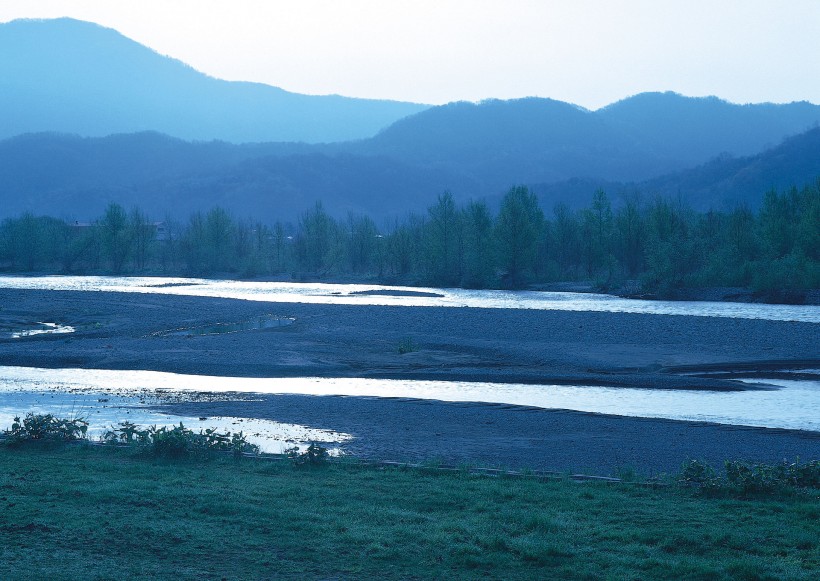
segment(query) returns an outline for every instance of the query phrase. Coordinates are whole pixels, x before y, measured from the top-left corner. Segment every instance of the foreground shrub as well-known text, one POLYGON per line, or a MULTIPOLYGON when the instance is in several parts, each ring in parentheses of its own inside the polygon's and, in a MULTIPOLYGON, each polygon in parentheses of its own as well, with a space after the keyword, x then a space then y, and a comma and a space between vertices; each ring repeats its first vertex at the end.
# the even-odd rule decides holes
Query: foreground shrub
POLYGON ((298 466, 309 465, 313 466, 325 464, 329 458, 329 454, 327 449, 314 442, 312 442, 304 452, 299 452, 298 447, 290 448, 285 450, 285 454, 290 458, 293 464, 298 466))
POLYGON ((133 423, 125 421, 103 434, 103 442, 133 445, 151 456, 171 458, 194 457, 206 457, 216 452, 230 452, 238 456, 245 453, 259 454, 259 447, 249 442, 243 432, 219 432, 214 429, 201 430, 197 433, 181 424, 170 428, 152 426, 143 430, 133 423))
POLYGON ((781 492, 790 492, 796 489, 820 489, 820 461, 816 460, 804 464, 798 460, 792 463, 784 461, 776 464, 750 463, 739 461, 725 461, 724 466, 724 474, 718 475, 713 468, 704 462, 697 460, 690 460, 683 464, 679 480, 684 485, 695 486, 708 493, 721 493, 744 496, 751 495, 763 495, 781 492))
POLYGON ((22 421, 19 416, 15 417, 11 429, 4 432, 8 444, 19 444, 25 442, 72 442, 86 439, 88 422, 80 418, 70 419, 57 418, 50 414, 37 414, 29 412, 22 421))

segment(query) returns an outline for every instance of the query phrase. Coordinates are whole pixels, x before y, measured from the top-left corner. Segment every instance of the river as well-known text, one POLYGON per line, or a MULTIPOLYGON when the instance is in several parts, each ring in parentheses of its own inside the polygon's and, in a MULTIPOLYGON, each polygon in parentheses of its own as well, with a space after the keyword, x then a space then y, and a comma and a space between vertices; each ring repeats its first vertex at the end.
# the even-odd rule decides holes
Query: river
MULTIPOLYGON (((124 418, 139 424, 169 424, 183 421, 205 427, 200 418, 181 418, 151 411, 150 403, 185 400, 211 393, 224 397, 252 397, 253 393, 395 397, 497 403, 608 414, 712 422, 737 425, 820 431, 820 380, 754 379, 769 385, 770 389, 729 392, 660 390, 583 386, 533 385, 472 382, 314 378, 232 378, 185 375, 147 371, 118 371, 0 367, 0 424, 8 424, 12 416, 27 410, 89 417, 96 433, 124 418)), ((471 290, 309 283, 253 282, 180 278, 43 276, 39 277, 2 276, 0 288, 151 293, 244 299, 256 301, 305 303, 598 311, 793 321, 820 323, 820 307, 737 303, 679 302, 635 300, 588 293, 471 290)), ((343 442, 349 435, 243 418, 209 418, 207 427, 244 429, 258 435, 272 452, 288 443, 312 440, 343 442)))
POLYGON ((753 303, 637 300, 593 293, 448 289, 355 284, 257 282, 168 277, 52 276, 0 276, 0 288, 151 293, 240 299, 276 303, 306 303, 368 305, 421 306, 611 312, 755 319, 820 323, 820 305, 778 305, 753 303))

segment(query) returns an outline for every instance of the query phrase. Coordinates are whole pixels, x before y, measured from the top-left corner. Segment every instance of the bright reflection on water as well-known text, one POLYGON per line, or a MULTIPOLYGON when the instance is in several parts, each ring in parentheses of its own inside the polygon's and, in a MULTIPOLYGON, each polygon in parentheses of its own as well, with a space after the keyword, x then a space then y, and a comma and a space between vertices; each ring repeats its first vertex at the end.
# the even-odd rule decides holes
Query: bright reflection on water
POLYGON ((103 392, 125 394, 143 390, 162 393, 185 391, 216 393, 244 392, 249 393, 398 397, 511 404, 632 416, 715 422, 729 424, 811 430, 820 432, 820 381, 766 380, 780 389, 726 392, 513 384, 341 378, 238 378, 184 375, 146 371, 119 371, 64 369, 59 370, 16 367, 0 367, 0 395, 7 393, 50 390, 103 392))
POLYGON ((773 305, 721 302, 654 301, 619 298, 607 295, 587 293, 445 289, 345 284, 256 282, 198 279, 150 277, 105 277, 59 276, 27 277, 0 276, 0 288, 19 288, 61 290, 96 290, 235 298, 255 301, 366 305, 433 306, 618 312, 820 322, 820 307, 807 305, 773 305), (403 296, 390 296, 390 293, 410 293, 403 296), (421 296, 412 293, 432 294, 441 296, 421 296))
MULTIPOLYGON (((73 333, 76 329, 71 326, 47 322, 41 322, 36 324, 36 327, 14 331, 5 335, 8 337, 16 339, 44 334, 58 334, 73 333)), ((0 333, 0 337, 3 337, 4 333, 0 333)))
POLYGON ((228 417, 210 417, 204 418, 181 416, 158 412, 145 407, 150 404, 161 403, 162 399, 146 397, 144 391, 139 395, 127 395, 127 391, 121 391, 115 396, 111 390, 95 392, 93 387, 73 385, 58 386, 39 382, 32 384, 17 381, 7 382, 4 378, 0 380, 0 430, 9 429, 16 415, 22 417, 27 413, 50 414, 62 418, 81 418, 89 422, 89 436, 92 440, 100 437, 113 426, 117 426, 125 420, 142 427, 155 426, 172 427, 181 423, 196 432, 207 429, 215 429, 221 432, 244 432, 248 441, 259 446, 263 453, 282 453, 285 449, 295 447, 302 449, 310 442, 323 442, 333 454, 339 451, 333 445, 349 440, 351 436, 343 433, 260 419, 228 417))

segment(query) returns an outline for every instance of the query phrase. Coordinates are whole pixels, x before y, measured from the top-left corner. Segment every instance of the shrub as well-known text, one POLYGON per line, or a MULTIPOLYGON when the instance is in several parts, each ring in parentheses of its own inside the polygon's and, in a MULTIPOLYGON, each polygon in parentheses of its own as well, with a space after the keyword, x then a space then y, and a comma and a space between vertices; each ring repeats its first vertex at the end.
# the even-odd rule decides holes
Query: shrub
POLYGON ((298 447, 290 448, 285 450, 285 454, 290 458, 294 465, 298 466, 309 465, 313 466, 325 464, 329 456, 328 450, 313 441, 304 452, 299 452, 298 447))
POLYGON ((66 442, 77 441, 86 439, 88 422, 81 418, 67 419, 56 418, 51 414, 37 414, 29 412, 22 421, 19 416, 15 417, 11 429, 4 432, 7 440, 10 444, 15 444, 34 441, 41 442, 66 442))
POLYGON ((402 339, 399 344, 398 349, 398 353, 403 355, 404 354, 416 351, 416 348, 413 343, 411 338, 407 337, 409 338, 402 339))
POLYGON ((246 453, 259 453, 259 446, 250 443, 242 432, 219 432, 214 429, 205 429, 197 433, 181 424, 170 428, 152 426, 144 430, 130 422, 122 422, 118 427, 114 427, 103 435, 103 441, 137 446, 143 451, 153 456, 172 458, 191 457, 206 457, 215 452, 231 452, 236 456, 246 453))
POLYGON ((716 477, 714 469, 709 465, 701 461, 692 459, 685 462, 682 467, 679 481, 684 484, 689 485, 704 486, 712 483, 716 477))
POLYGON ((801 464, 799 459, 792 463, 784 461, 776 464, 750 463, 739 461, 725 461, 723 475, 717 475, 710 465, 698 460, 689 460, 683 465, 679 480, 682 484, 699 487, 702 491, 710 493, 723 493, 742 496, 771 494, 781 492, 790 492, 800 488, 809 488, 820 489, 820 461, 816 460, 801 464))

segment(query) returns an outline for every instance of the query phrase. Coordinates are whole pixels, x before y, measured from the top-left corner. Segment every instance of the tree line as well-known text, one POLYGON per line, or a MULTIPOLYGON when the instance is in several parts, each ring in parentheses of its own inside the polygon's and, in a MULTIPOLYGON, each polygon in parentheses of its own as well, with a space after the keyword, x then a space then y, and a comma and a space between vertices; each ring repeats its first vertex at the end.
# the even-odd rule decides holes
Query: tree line
POLYGON ((729 212, 695 212, 682 201, 659 197, 645 202, 638 195, 628 196, 614 209, 605 191, 597 190, 586 208, 576 211, 558 203, 547 217, 531 189, 516 185, 505 194, 496 213, 482 200, 459 205, 450 192, 441 193, 424 214, 411 214, 379 226, 370 216, 351 214, 340 220, 327 213, 319 201, 294 223, 241 220, 219 207, 193 214, 187 222, 150 220, 138 207, 128 211, 117 204, 110 204, 102 216, 89 224, 26 214, 0 222, 0 269, 13 272, 42 272, 256 277, 261 276, 287 276, 296 279, 376 280, 389 283, 478 288, 521 288, 538 283, 587 280, 606 290, 622 286, 627 281, 637 281, 645 291, 667 296, 682 288, 717 286, 746 287, 759 290, 820 288, 820 181, 805 187, 765 193, 759 212, 741 206, 729 212))

